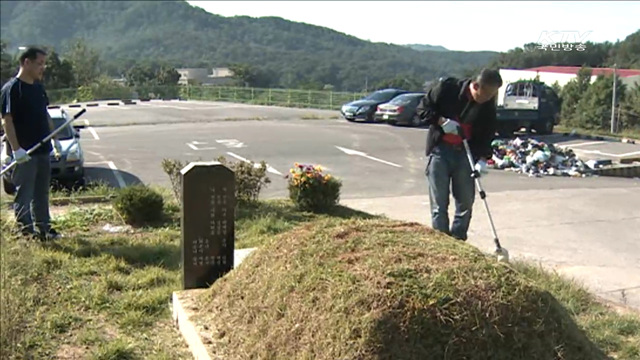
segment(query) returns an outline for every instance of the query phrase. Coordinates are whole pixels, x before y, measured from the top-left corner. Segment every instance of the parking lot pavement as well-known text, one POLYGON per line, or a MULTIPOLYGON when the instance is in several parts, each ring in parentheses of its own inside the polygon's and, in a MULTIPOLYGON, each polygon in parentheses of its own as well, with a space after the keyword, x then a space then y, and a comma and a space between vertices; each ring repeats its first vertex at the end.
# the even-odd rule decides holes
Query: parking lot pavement
MULTIPOLYGON (((167 124, 96 128, 101 141, 86 140, 83 144, 85 149, 105 156, 94 161, 113 161, 121 171, 133 174, 145 183, 169 185, 169 179, 161 168, 162 159, 169 158, 185 161, 208 160, 223 156, 231 160, 267 161, 269 168, 269 176, 273 182, 264 191, 265 197, 282 197, 287 195, 285 176, 295 162, 318 164, 328 168, 329 172, 343 180, 343 198, 360 198, 425 194, 427 189, 424 174, 424 143, 426 129, 392 127, 383 125, 356 124, 333 120, 249 121, 167 124)), ((502 191, 524 189, 596 188, 604 187, 635 186, 638 180, 597 177, 580 179, 557 177, 550 177, 535 179, 509 172, 494 170, 485 180, 487 191, 502 191)))
POLYGON ((71 108, 68 104, 61 106, 73 114, 86 107, 87 111, 83 118, 90 120, 94 127, 122 125, 161 124, 194 122, 198 123, 223 120, 230 121, 251 119, 262 120, 316 119, 337 118, 340 112, 329 110, 307 109, 276 107, 241 104, 226 102, 180 101, 176 100, 168 101, 158 101, 154 100, 147 102, 138 102, 134 105, 126 105, 122 104, 113 106, 105 105, 109 102, 99 102, 99 106, 89 107, 86 103, 78 104, 80 108, 71 108))

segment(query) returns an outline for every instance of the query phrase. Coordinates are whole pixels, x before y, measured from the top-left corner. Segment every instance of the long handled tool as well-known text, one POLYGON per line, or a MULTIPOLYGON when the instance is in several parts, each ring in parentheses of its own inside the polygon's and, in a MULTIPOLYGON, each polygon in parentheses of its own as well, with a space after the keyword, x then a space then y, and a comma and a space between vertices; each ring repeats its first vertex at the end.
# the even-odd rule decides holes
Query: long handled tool
MULTIPOLYGON (((86 109, 83 109, 70 119, 64 123, 64 124, 57 128, 46 137, 27 151, 27 154, 30 155, 41 146, 48 142, 64 128, 76 120, 86 112, 86 109)), ((2 176, 12 168, 16 166, 18 162, 14 161, 10 164, 0 172, 0 177, 2 176)))
POLYGON ((471 166, 472 176, 475 180, 480 196, 484 203, 485 207, 489 220, 494 239, 494 241, 496 248, 494 253, 497 257, 497 260, 503 262, 509 262, 509 254, 507 250, 501 246, 495 228, 490 212, 486 198, 486 194, 482 187, 481 183, 479 179, 480 175, 478 171, 476 170, 472 154, 470 148, 466 139, 463 139, 463 141, 466 151, 470 166, 471 166))

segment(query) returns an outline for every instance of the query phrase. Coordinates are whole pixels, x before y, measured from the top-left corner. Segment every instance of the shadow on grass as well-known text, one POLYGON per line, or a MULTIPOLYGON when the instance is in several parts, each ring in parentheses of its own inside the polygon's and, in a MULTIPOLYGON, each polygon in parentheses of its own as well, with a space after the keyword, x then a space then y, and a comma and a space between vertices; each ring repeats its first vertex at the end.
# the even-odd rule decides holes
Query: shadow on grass
POLYGON ((482 307, 493 308, 480 314, 468 314, 470 321, 442 321, 437 314, 444 320, 448 317, 447 309, 431 309, 425 308, 418 311, 406 311, 412 314, 406 319, 401 308, 382 316, 377 322, 373 331, 374 336, 371 340, 378 349, 375 357, 382 358, 427 359, 425 358, 482 360, 486 359, 501 360, 548 359, 579 360, 612 360, 590 340, 584 331, 580 329, 569 313, 553 295, 546 291, 534 291, 526 304, 507 301, 502 304, 486 304, 482 307), (492 313, 493 321, 488 320, 485 313, 492 313))
POLYGON ((290 202, 286 200, 278 200, 276 201, 270 201, 251 203, 243 203, 239 205, 236 215, 238 221, 259 219, 268 216, 276 218, 284 221, 300 223, 312 220, 320 216, 324 216, 335 217, 345 219, 370 219, 378 217, 373 215, 357 210, 342 206, 337 206, 329 212, 321 213, 304 212, 297 210, 295 206, 290 202))
MULTIPOLYGON (((157 242, 146 244, 143 236, 145 228, 151 231, 157 227, 172 227, 179 231, 180 221, 179 209, 175 207, 167 210, 163 219, 156 224, 148 224, 143 228, 135 228, 143 233, 115 235, 107 235, 99 241, 95 241, 77 236, 71 241, 59 243, 46 244, 47 247, 79 257, 85 258, 98 257, 106 254, 122 260, 134 267, 156 266, 172 270, 180 269, 181 250, 178 242, 168 240, 162 244, 157 242)), ((326 217, 371 219, 376 216, 341 206, 336 207, 330 212, 323 214, 318 214, 298 211, 292 203, 285 201, 268 201, 251 204, 243 204, 238 207, 236 221, 239 225, 237 232, 250 227, 262 219, 267 218, 272 219, 261 232, 273 235, 288 230, 290 226, 282 226, 273 223, 286 223, 294 225, 315 220, 322 216, 326 217)))
POLYGON ((137 268, 143 268, 149 266, 156 266, 170 270, 179 270, 181 254, 180 247, 176 244, 164 243, 160 244, 156 243, 152 244, 138 243, 132 244, 122 238, 115 238, 110 241, 105 241, 98 243, 83 239, 77 239, 72 243, 55 243, 44 245, 52 249, 60 251, 79 257, 84 258, 98 257, 104 255, 110 255, 117 259, 121 259, 131 266, 137 268))

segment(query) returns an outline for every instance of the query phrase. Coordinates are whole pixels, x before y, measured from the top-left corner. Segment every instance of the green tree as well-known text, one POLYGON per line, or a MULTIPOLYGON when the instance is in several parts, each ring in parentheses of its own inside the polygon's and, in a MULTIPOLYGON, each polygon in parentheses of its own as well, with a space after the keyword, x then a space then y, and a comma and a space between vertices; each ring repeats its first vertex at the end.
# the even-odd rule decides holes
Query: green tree
POLYGON ((8 44, 4 41, 0 41, 0 80, 1 84, 6 83, 9 79, 17 74, 18 66, 18 62, 8 51, 8 44))
POLYGON ((608 64, 609 67, 615 64, 620 68, 631 68, 640 69, 640 29, 634 33, 630 35, 617 45, 613 52, 614 54, 608 64))
POLYGON ((133 66, 126 72, 125 77, 128 86, 139 86, 146 85, 156 80, 156 73, 150 64, 139 64, 133 66))
POLYGON ((254 67, 248 64, 240 63, 236 63, 229 65, 229 69, 234 73, 233 78, 237 81, 238 85, 245 86, 243 87, 248 87, 255 82, 257 76, 257 72, 254 67))
POLYGON ((71 45, 66 56, 71 63, 75 73, 75 82, 77 86, 89 86, 95 82, 101 73, 99 65, 100 59, 98 52, 87 45, 83 39, 76 39, 71 45))
POLYGON ((44 75, 44 83, 48 89, 57 89, 70 88, 74 87, 74 75, 72 63, 66 59, 61 60, 57 52, 52 49, 48 49, 47 66, 44 75))
MULTIPOLYGON (((612 76, 604 76, 600 75, 587 89, 577 104, 573 118, 573 122, 574 126, 587 129, 609 130, 611 121, 613 89, 613 80, 612 76)), ((625 86, 622 82, 618 80, 616 90, 618 99, 624 98, 625 94, 625 86)))
POLYGON ((618 126, 619 130, 626 129, 636 129, 640 130, 640 83, 636 83, 634 86, 627 90, 620 103, 620 123, 618 126))
POLYGON ((562 102, 561 113, 562 122, 570 126, 577 126, 580 122, 579 118, 576 118, 576 114, 578 103, 583 97, 590 85, 592 72, 590 68, 584 68, 584 67, 578 71, 577 77, 569 81, 563 88, 560 94, 562 102))
POLYGON ((159 85, 177 85, 180 78, 180 73, 173 67, 166 65, 162 65, 156 72, 155 77, 159 85))
POLYGON ((393 88, 403 89, 409 91, 423 91, 423 84, 417 79, 413 77, 407 76, 396 76, 396 77, 389 79, 384 80, 379 82, 375 87, 376 89, 393 88))

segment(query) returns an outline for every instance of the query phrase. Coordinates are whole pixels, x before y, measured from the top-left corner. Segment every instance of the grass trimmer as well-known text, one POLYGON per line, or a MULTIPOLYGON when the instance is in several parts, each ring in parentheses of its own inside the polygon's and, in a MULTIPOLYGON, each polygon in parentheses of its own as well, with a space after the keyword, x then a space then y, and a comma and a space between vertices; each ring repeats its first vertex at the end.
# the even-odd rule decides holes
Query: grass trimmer
POLYGON ((488 217, 493 235, 496 248, 495 249, 493 254, 497 256, 497 260, 501 262, 509 262, 509 254, 506 248, 502 247, 499 241, 492 218, 490 212, 486 198, 486 194, 483 188, 479 179, 481 174, 475 169, 475 165, 472 154, 470 148, 466 139, 463 139, 464 147, 465 147, 472 173, 472 177, 474 178, 480 196, 483 201, 488 217))
MULTIPOLYGON (((87 111, 83 109, 70 119, 50 133, 50 134, 38 143, 31 148, 27 150, 27 154, 30 155, 42 145, 48 142, 64 128, 76 120, 87 111)), ((0 177, 2 176, 12 168, 16 166, 17 162, 15 160, 0 172, 0 177)))

